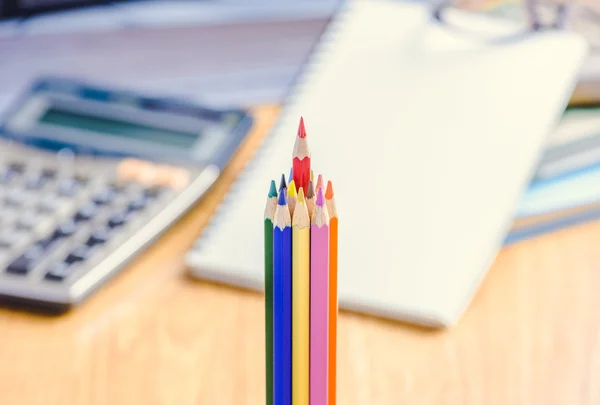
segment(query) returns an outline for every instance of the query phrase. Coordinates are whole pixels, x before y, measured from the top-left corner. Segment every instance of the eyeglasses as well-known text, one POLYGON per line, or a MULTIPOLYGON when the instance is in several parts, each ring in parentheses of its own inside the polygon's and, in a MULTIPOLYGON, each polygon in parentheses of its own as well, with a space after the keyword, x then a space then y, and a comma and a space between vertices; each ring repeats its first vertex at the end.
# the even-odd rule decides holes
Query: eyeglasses
POLYGON ((473 20, 464 18, 464 8, 462 13, 456 13, 451 10, 461 8, 452 1, 444 1, 433 8, 432 16, 435 21, 461 34, 493 43, 504 43, 521 39, 533 32, 560 29, 568 29, 578 32, 588 40, 592 52, 596 53, 600 52, 600 3, 596 0, 584 0, 580 1, 566 0, 523 0, 513 4, 505 5, 503 13, 496 13, 511 19, 515 25, 499 24, 492 29, 486 24, 485 28, 474 25, 473 20))

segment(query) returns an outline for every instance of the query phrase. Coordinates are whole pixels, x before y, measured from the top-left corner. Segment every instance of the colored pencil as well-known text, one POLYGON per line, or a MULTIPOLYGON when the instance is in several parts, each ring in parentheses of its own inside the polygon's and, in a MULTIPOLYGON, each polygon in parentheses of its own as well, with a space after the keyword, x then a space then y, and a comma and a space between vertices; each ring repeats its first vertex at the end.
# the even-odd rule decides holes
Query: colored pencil
POLYGON ((306 206, 303 189, 300 187, 292 222, 292 271, 293 275, 292 284, 292 306, 293 310, 292 317, 292 405, 309 405, 309 349, 310 337, 309 333, 310 309, 310 220, 306 206))
POLYGON ((274 405, 291 405, 292 357, 292 240, 291 218, 286 200, 285 190, 281 189, 279 194, 278 203, 275 211, 273 223, 274 227, 273 242, 273 327, 274 331, 273 346, 273 393, 274 405))
POLYGON ((328 281, 329 273, 329 220, 322 189, 321 187, 317 192, 316 202, 311 222, 311 248, 310 287, 310 405, 328 405, 328 307, 329 301, 328 297, 329 289, 328 281))
POLYGON ((306 195, 306 203, 308 212, 310 217, 312 218, 314 207, 315 191, 312 179, 309 183, 308 189, 306 195))
POLYGON ((304 190, 308 190, 308 183, 310 180, 310 170, 311 160, 310 155, 303 118, 301 116, 297 135, 293 151, 293 179, 298 190, 301 186, 304 190))
POLYGON ((318 190, 319 188, 323 188, 323 179, 321 173, 320 175, 319 173, 318 178, 316 185, 316 189, 318 190))
POLYGON ((295 206, 296 206, 297 194, 294 180, 293 180, 288 184, 287 195, 287 201, 290 212, 290 215, 293 217, 295 206))
POLYGON ((290 183, 293 179, 293 169, 291 166, 287 182, 290 183))
POLYGON ((328 320, 329 330, 329 343, 328 380, 329 384, 328 389, 329 405, 336 405, 337 384, 337 327, 338 305, 338 279, 337 271, 338 263, 338 216, 334 193, 331 181, 328 181, 325 195, 328 214, 330 218, 329 227, 330 236, 329 255, 329 306, 328 310, 329 314, 328 320))
POLYGON ((277 191, 275 182, 272 179, 264 214, 264 243, 265 265, 265 347, 266 371, 266 405, 273 405, 273 309, 273 221, 277 203, 277 191))
POLYGON ((314 172, 311 168, 311 176, 310 180, 314 181, 314 172))

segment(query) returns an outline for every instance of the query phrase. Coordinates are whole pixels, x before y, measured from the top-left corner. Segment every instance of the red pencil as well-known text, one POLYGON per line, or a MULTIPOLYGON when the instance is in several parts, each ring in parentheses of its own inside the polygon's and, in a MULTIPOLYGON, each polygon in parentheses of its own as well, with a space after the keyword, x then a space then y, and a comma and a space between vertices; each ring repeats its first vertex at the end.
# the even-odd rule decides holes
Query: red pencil
POLYGON ((306 133, 303 119, 301 116, 296 140, 293 151, 293 174, 292 176, 297 189, 302 188, 308 191, 308 183, 311 179, 310 158, 310 152, 308 147, 308 143, 306 139, 306 133))

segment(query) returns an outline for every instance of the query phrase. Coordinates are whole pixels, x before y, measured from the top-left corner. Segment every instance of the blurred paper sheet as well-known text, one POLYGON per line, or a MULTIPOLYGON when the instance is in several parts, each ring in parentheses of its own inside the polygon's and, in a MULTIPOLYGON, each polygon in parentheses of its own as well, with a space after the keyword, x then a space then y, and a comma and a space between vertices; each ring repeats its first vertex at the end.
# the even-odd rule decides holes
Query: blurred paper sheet
POLYGON ((0 58, 0 98, 4 99, 16 96, 36 77, 42 75, 57 75, 79 78, 102 85, 123 87, 162 96, 191 98, 220 106, 233 105, 250 105, 280 102, 310 51, 327 25, 328 19, 309 20, 218 26, 193 25, 155 28, 138 28, 122 29, 105 32, 66 33, 8 38, 0 38, 0 55, 10 55, 10 58, 0 58))

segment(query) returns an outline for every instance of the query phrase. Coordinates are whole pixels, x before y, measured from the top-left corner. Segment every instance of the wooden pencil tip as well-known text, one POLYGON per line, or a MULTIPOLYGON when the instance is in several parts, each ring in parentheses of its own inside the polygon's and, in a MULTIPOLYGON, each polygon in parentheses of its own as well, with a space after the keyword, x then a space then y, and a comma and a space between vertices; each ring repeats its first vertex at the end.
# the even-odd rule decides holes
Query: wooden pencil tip
POLYGON ((313 182, 311 179, 309 182, 308 189, 306 194, 306 198, 310 198, 308 199, 314 198, 314 189, 313 182))
POLYGON ((296 197, 297 195, 296 188, 294 180, 293 180, 289 183, 288 187, 287 192, 288 190, 288 196, 292 197, 296 197))
POLYGON ((326 199, 330 199, 334 197, 334 193, 331 181, 328 181, 326 190, 325 195, 326 199))
POLYGON ((306 134, 305 127, 303 117, 301 117, 300 120, 300 122, 298 130, 298 137, 303 138, 307 137, 306 136, 306 134))
POLYGON ((323 192, 322 188, 319 188, 317 192, 316 203, 317 206, 321 206, 321 207, 325 204, 325 200, 323 196, 323 192))
POLYGON ((298 192, 297 201, 300 203, 304 203, 305 201, 304 192, 302 187, 301 186, 298 192))
POLYGON ((323 179, 321 174, 319 174, 318 177, 316 188, 319 189, 319 188, 323 188, 323 179))
POLYGON ((279 192, 278 205, 282 206, 287 204, 285 193, 285 190, 281 190, 280 194, 279 192))
POLYGON ((275 181, 273 180, 271 180, 270 188, 268 196, 269 198, 276 197, 277 197, 278 194, 275 181))

